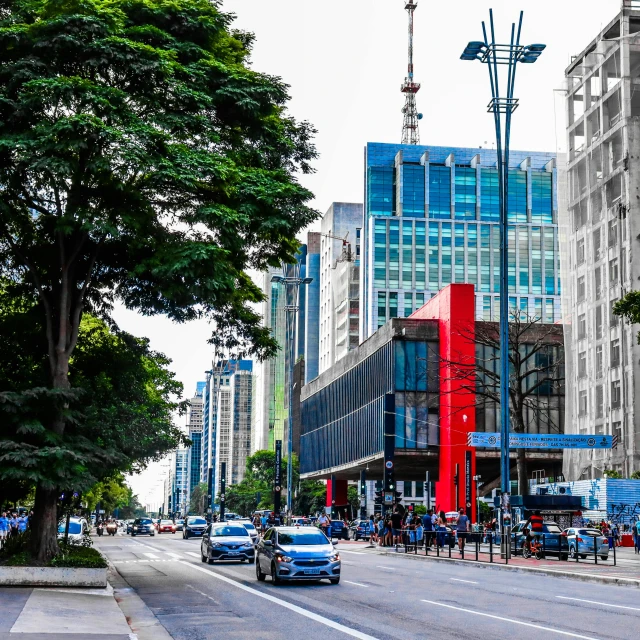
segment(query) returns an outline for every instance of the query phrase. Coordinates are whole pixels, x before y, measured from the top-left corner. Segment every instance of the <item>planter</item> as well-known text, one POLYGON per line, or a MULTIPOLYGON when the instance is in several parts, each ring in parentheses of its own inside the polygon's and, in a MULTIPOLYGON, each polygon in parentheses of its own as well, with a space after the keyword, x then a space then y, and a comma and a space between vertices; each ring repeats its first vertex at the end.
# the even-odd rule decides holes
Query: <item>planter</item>
POLYGON ((39 567, 21 567, 0 567, 0 586, 41 587, 107 587, 107 568, 81 568, 39 567))

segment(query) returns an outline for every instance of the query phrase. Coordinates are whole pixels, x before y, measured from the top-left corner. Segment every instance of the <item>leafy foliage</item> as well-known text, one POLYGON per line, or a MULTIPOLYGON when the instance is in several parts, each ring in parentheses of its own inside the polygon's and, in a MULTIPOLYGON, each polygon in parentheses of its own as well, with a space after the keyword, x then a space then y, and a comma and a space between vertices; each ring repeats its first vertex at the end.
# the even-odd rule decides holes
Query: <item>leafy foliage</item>
POLYGON ((205 509, 206 511, 206 497, 208 494, 208 487, 207 483, 201 483, 192 489, 190 498, 189 509, 189 514, 202 514, 205 509))

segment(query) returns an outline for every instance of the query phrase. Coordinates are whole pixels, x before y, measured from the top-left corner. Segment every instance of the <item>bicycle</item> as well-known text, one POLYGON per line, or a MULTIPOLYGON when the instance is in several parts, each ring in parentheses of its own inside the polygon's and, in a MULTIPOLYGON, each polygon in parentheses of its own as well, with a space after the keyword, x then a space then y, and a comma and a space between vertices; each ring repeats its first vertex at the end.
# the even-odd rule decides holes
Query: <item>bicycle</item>
POLYGON ((538 560, 541 560, 543 557, 543 551, 542 544, 539 542, 537 537, 530 539, 528 546, 526 543, 522 550, 523 558, 527 559, 533 556, 538 560))

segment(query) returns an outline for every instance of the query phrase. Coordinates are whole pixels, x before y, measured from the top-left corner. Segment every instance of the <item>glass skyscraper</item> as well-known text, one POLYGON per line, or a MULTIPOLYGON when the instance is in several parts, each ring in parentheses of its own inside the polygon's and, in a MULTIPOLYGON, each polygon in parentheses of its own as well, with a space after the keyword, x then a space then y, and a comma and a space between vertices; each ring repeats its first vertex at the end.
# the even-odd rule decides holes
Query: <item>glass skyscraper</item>
MULTIPOLYGON (((482 320, 499 320, 499 212, 498 179, 495 150, 478 148, 458 148, 372 143, 368 143, 365 150, 365 220, 362 243, 360 340, 368 338, 391 317, 406 317, 449 283, 472 283, 476 290, 476 318, 482 320)), ((557 203, 557 175, 555 153, 511 151, 508 179, 509 259, 508 277, 510 306, 546 323, 560 320, 560 275, 558 251, 557 203)))

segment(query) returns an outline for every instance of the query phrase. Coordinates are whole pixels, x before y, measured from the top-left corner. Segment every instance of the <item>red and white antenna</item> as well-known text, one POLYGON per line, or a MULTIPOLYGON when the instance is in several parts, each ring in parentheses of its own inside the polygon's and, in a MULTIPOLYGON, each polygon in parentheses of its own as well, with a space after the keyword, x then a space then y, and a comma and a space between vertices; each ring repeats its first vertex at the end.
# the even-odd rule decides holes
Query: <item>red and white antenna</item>
POLYGON ((420 84, 414 81, 413 47, 414 25, 414 13, 417 6, 417 0, 406 0, 405 9, 408 13, 409 18, 408 39, 408 72, 404 82, 401 87, 401 91, 405 94, 405 104, 402 110, 404 117, 402 136, 402 144, 411 144, 416 145, 420 143, 419 128, 419 121, 423 115, 417 112, 416 95, 420 88, 420 84))

